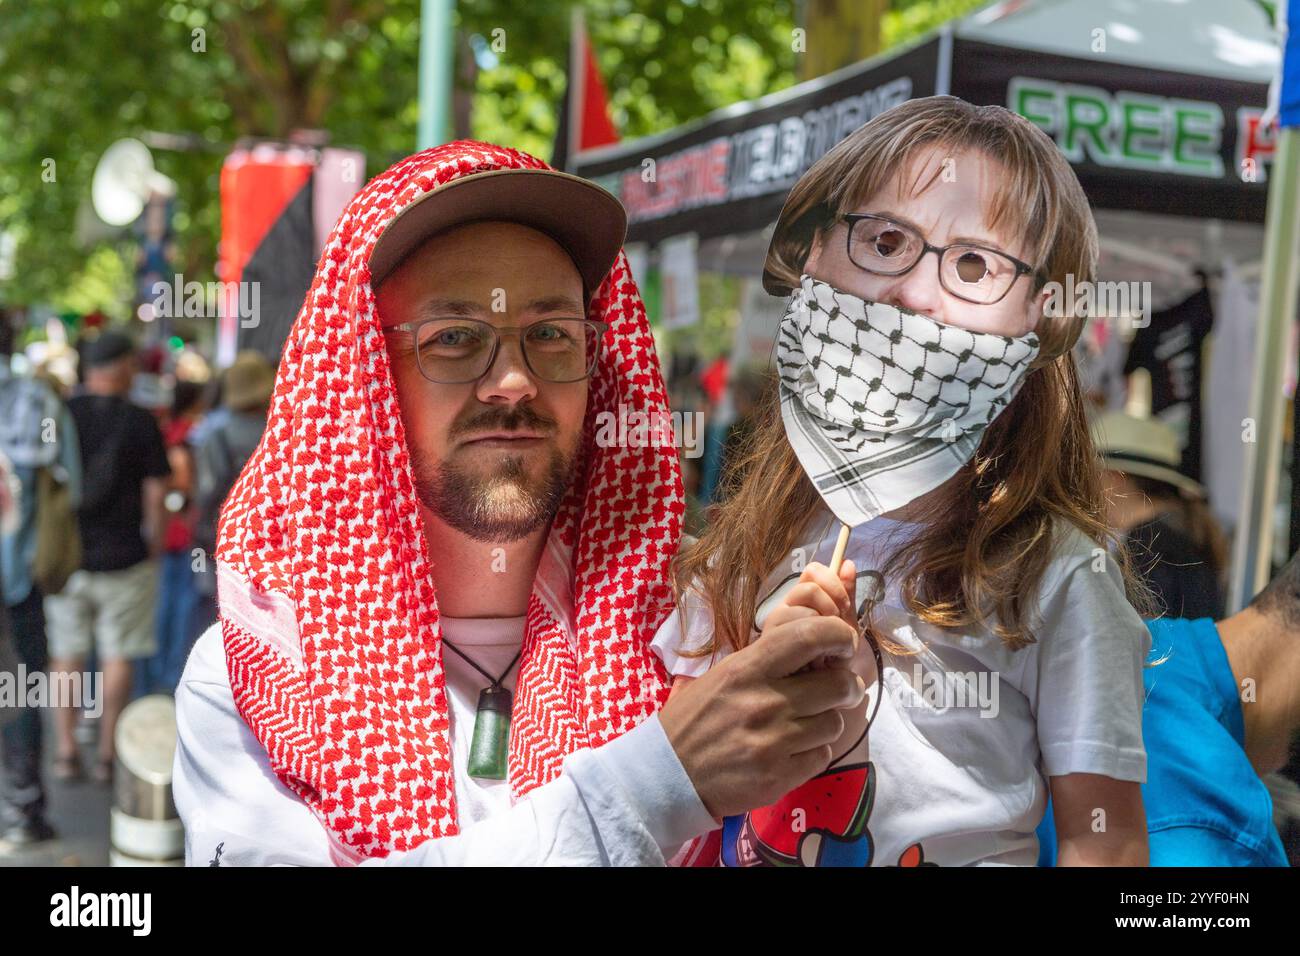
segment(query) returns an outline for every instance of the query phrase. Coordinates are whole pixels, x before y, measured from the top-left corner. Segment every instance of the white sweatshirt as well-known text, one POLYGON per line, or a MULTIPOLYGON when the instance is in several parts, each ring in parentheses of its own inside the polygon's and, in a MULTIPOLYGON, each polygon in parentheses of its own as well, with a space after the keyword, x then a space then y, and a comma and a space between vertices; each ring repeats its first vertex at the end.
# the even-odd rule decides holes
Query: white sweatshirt
MULTIPOLYGON (((662 865, 687 841, 721 825, 706 810, 655 716, 605 746, 577 751, 565 759, 561 777, 534 790, 511 806, 507 781, 481 781, 467 776, 468 748, 478 694, 488 682, 450 651, 444 655, 452 729, 452 753, 461 832, 361 865, 414 866, 473 865, 662 865)), ((331 865, 333 853, 347 852, 301 800, 273 774, 264 749, 234 707, 219 624, 213 625, 195 645, 176 693, 178 743, 173 768, 173 798, 186 830, 186 865, 331 865)), ((500 674, 522 640, 523 617, 488 621, 443 619, 445 635, 489 673, 500 674)), ((513 673, 503 684, 513 688, 513 673)))

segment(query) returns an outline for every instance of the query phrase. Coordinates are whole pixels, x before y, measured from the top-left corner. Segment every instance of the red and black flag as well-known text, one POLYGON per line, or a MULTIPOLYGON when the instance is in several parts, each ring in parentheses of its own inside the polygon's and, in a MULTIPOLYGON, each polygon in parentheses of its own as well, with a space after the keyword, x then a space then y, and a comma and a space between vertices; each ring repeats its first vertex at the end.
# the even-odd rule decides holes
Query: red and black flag
POLYGON ((237 349, 253 348, 277 365, 284 342, 313 278, 317 257, 342 208, 364 183, 364 154, 346 149, 314 148, 271 142, 239 144, 225 159, 220 179, 222 222, 219 276, 225 285, 218 337, 218 366, 230 363, 237 349))

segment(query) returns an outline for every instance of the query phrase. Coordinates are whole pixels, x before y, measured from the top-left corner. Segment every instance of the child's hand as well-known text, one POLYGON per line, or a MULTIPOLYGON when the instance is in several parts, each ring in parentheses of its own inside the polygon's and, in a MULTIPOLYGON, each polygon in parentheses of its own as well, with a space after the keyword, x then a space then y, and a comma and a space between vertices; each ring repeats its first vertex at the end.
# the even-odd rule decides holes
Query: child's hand
MULTIPOLYGON (((856 596, 856 569, 852 561, 846 559, 841 564, 838 577, 825 565, 814 562, 806 567, 797 584, 768 615, 764 623, 763 635, 780 625, 806 617, 837 616, 849 623, 855 630, 859 629, 856 596)), ((856 673, 869 689, 877 680, 877 670, 871 645, 860 638, 853 659, 824 658, 807 666, 805 671, 833 667, 847 667, 856 673)), ((861 706, 841 711, 845 724, 843 733, 833 746, 836 759, 843 757, 860 739, 866 727, 867 709, 865 700, 861 706)))
POLYGON ((820 615, 840 617, 856 629, 857 625, 855 605, 856 572, 852 562, 845 559, 841 565, 839 578, 833 575, 828 567, 817 562, 808 565, 795 585, 768 615, 764 623, 763 634, 779 626, 801 618, 820 615))
MULTIPOLYGON (((766 634, 776 627, 805 617, 822 616, 840 617, 857 631, 858 627, 856 608, 856 570, 852 561, 844 560, 841 564, 839 576, 834 575, 827 566, 817 562, 808 565, 796 584, 767 616, 762 633, 766 634)), ((848 661, 823 659, 810 665, 807 669, 820 669, 832 666, 848 666, 848 661)))

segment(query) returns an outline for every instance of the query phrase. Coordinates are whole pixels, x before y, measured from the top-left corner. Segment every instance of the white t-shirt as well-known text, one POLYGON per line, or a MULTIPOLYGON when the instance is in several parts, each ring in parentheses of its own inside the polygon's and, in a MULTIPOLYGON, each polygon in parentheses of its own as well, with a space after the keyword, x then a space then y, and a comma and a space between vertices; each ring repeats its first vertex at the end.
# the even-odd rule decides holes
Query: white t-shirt
MULTIPOLYGON (((452 756, 460 832, 362 865, 663 865, 685 842, 716 827, 666 737, 657 715, 602 747, 577 751, 565 759, 561 776, 511 805, 508 782, 472 778, 466 771, 478 696, 488 681, 453 652, 443 654, 450 713, 452 756)), ((177 749, 173 767, 173 799, 186 830, 186 865, 329 865, 346 854, 306 804, 272 772, 265 750, 236 710, 230 688, 220 625, 215 624, 195 643, 176 693, 177 749)), ((447 637, 490 674, 500 675, 519 648, 525 619, 443 619, 447 637)), ((503 685, 514 689, 517 664, 503 685)))
MULTIPOLYGON (((1072 526, 1062 526, 1055 557, 1040 583, 1037 643, 1013 652, 985 628, 957 634, 924 624, 904 611, 895 580, 885 582, 885 599, 875 608, 875 625, 897 643, 922 652, 910 656, 883 654, 883 699, 867 740, 832 768, 771 808, 727 820, 724 829, 724 863, 801 862, 806 865, 1035 864, 1038 850, 1035 830, 1043 816, 1048 795, 1046 776, 1084 772, 1144 783, 1146 759, 1141 737, 1142 667, 1151 643, 1145 625, 1125 599, 1120 571, 1110 555, 1072 526)), ((679 649, 702 647, 713 627, 707 607, 693 592, 686 601, 687 634, 683 637, 680 608, 662 625, 652 645, 673 675, 699 676, 711 665, 710 657, 681 657, 679 649)), ((859 572, 858 597, 863 599, 872 570, 920 526, 881 517, 853 530, 847 552, 859 572)), ((819 532, 804 545, 803 561, 828 564, 839 525, 828 514, 812 525, 819 532)), ((794 565, 772 574, 761 593, 769 594, 782 579, 795 580, 794 565)), ((758 626, 777 598, 760 602, 758 626)), ((872 686, 865 706, 873 708, 878 690, 872 686)))

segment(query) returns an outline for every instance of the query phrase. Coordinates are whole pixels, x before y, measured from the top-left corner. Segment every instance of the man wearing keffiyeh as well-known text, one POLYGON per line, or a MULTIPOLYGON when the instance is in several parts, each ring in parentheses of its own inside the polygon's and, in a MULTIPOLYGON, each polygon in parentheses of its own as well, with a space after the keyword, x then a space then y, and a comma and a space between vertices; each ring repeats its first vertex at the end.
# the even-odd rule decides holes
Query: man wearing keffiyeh
POLYGON ((644 309, 623 254, 624 212, 612 195, 521 152, 460 141, 425 151, 396 164, 356 196, 335 227, 282 355, 265 435, 223 507, 216 554, 221 619, 196 645, 177 693, 178 744, 173 787, 191 864, 350 863, 421 865, 468 863, 658 864, 728 813, 757 806, 813 775, 842 724, 838 710, 861 702, 861 684, 843 667, 799 674, 812 659, 851 657, 856 639, 850 628, 812 622, 739 655, 665 704, 669 682, 648 642, 670 610, 668 567, 681 535, 682 489, 675 449, 662 440, 607 448, 597 441, 597 416, 624 408, 666 416, 666 398, 644 309))

